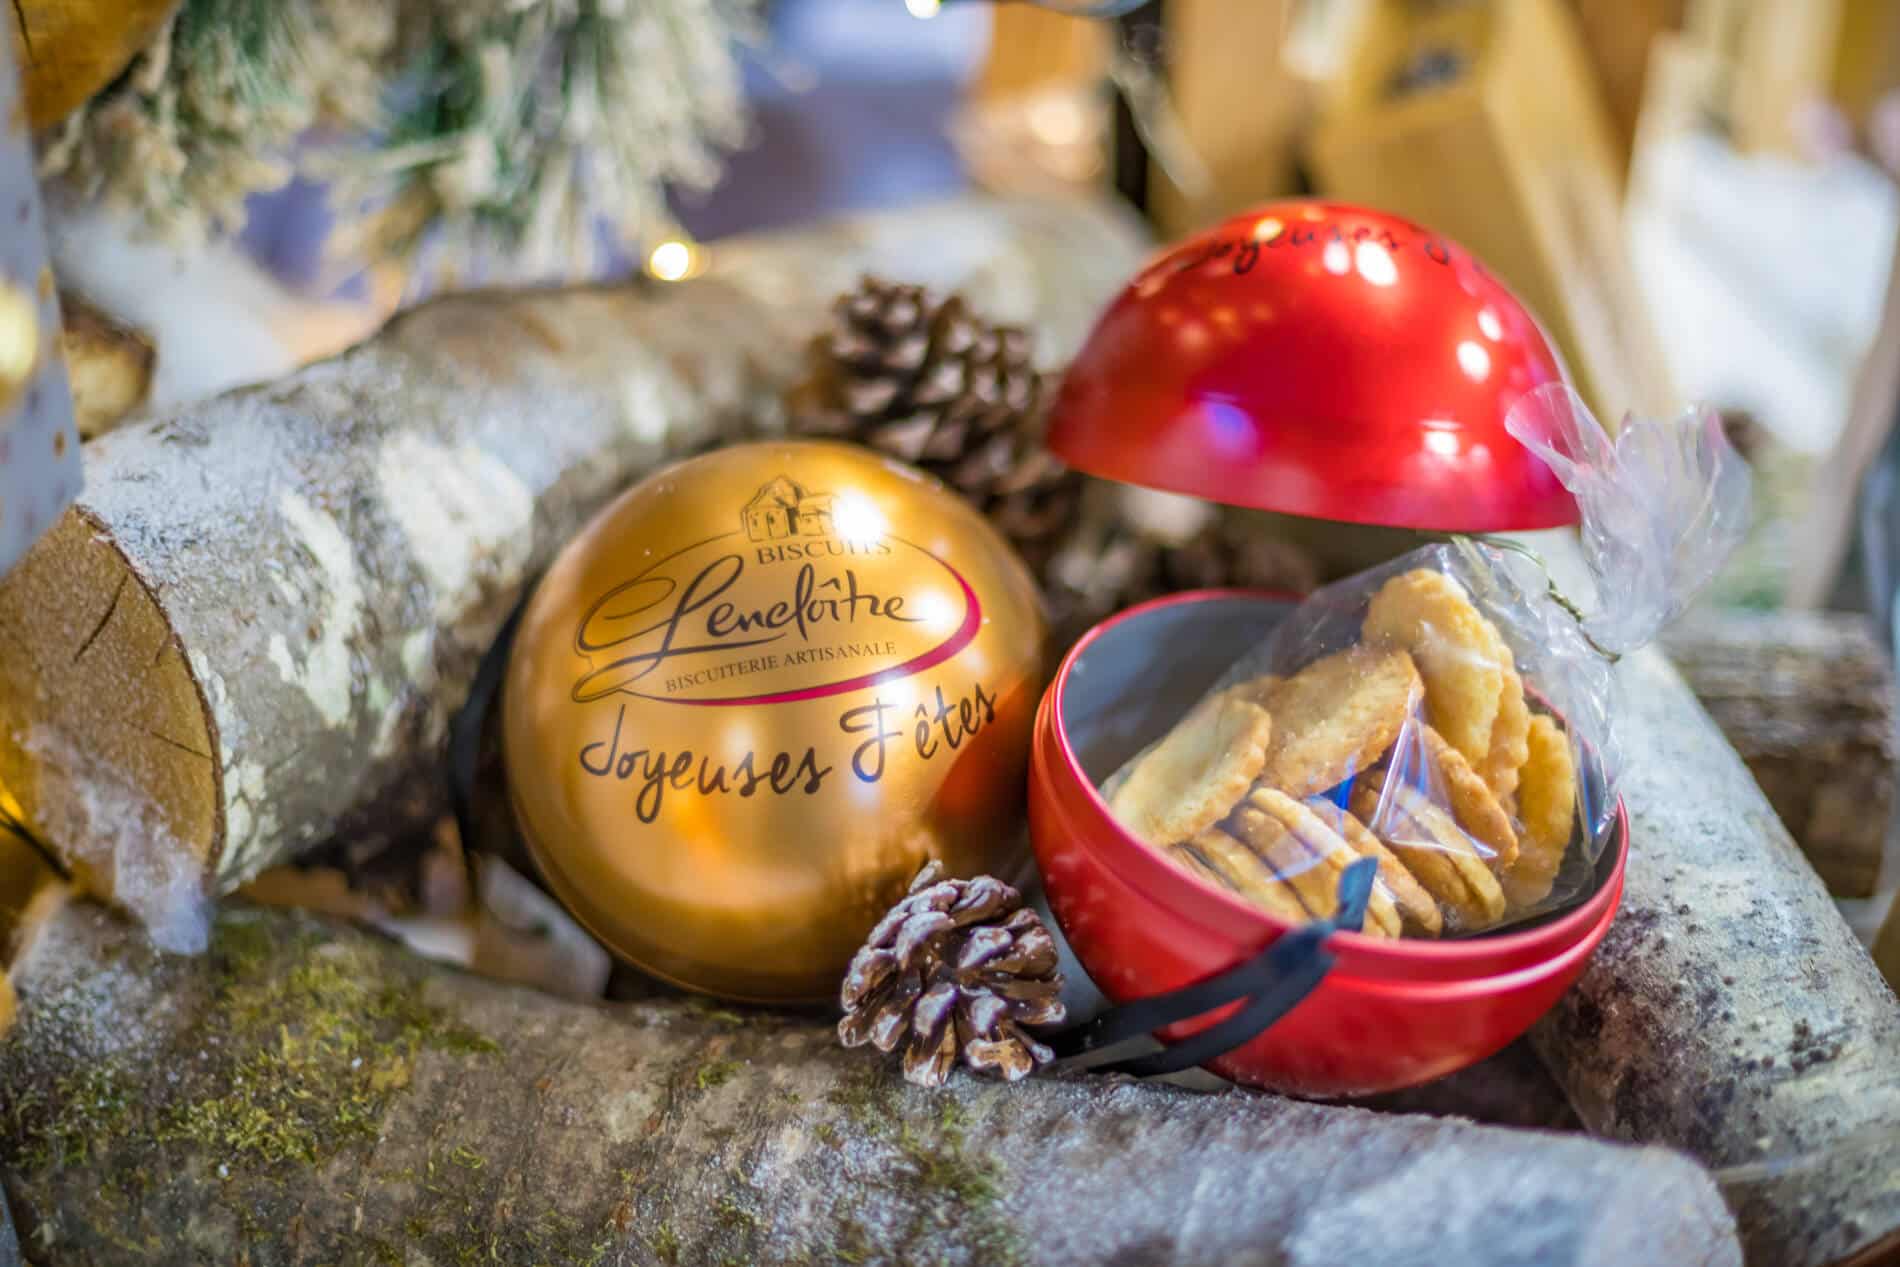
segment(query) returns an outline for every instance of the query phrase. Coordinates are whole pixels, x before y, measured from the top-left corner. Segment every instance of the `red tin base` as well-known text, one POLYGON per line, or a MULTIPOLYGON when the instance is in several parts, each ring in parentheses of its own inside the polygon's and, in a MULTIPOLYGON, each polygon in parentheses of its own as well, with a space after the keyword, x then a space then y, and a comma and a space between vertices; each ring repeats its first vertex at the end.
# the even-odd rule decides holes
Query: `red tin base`
MULTIPOLYGON (((1261 641, 1291 605, 1282 598, 1232 591, 1208 591, 1171 596, 1121 613, 1093 629, 1068 653, 1038 711, 1030 776, 1031 833, 1052 910, 1076 955, 1105 994, 1120 1003, 1189 985, 1256 954, 1293 926, 1186 874, 1119 827, 1096 789, 1099 780, 1163 731, 1238 656, 1261 641)), ((1390 940, 1338 932, 1327 943, 1338 959, 1321 986, 1270 1030, 1209 1066, 1234 1081, 1302 1095, 1326 1097, 1372 1093, 1421 1083, 1481 1060, 1519 1036, 1571 986, 1609 926, 1620 900, 1628 843, 1627 819, 1620 803, 1591 896, 1573 909, 1525 929, 1463 940, 1390 940)), ((1224 1010, 1179 1026, 1177 1037, 1216 1022, 1224 1010)))

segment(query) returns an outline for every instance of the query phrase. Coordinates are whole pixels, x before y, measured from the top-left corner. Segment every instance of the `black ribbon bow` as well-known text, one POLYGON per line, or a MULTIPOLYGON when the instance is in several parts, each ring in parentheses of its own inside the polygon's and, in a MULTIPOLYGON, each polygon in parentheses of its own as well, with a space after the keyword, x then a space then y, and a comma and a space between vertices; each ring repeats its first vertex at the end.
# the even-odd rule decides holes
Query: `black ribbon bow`
POLYGON ((1218 974, 1179 989, 1126 1003, 1047 1040, 1064 1066, 1089 1064, 1090 1071, 1149 1077, 1174 1073, 1198 1066, 1240 1046, 1270 1028, 1317 988, 1336 960, 1324 943, 1333 932, 1343 929, 1357 931, 1362 927, 1377 867, 1375 859, 1361 857, 1346 868, 1338 881, 1338 912, 1331 918, 1310 923, 1285 934, 1258 954, 1218 974), (1088 1060, 1112 1046, 1144 1036, 1242 999, 1245 1004, 1231 1016, 1159 1051, 1095 1065, 1088 1060))

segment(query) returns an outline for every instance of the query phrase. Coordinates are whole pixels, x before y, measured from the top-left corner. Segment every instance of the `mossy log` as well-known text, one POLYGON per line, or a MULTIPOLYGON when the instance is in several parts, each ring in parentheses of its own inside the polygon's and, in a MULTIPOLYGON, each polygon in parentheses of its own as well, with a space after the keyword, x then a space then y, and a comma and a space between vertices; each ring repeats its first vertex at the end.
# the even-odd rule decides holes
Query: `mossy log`
POLYGON ((143 914, 163 944, 183 948, 203 939, 193 895, 230 889, 299 849, 344 834, 361 850, 440 814, 445 790, 431 768, 481 655, 529 582, 598 508, 667 457, 773 425, 781 392, 802 370, 806 341, 828 318, 831 299, 866 270, 961 290, 986 314, 1035 329, 1041 362, 1060 363, 1141 256, 1142 235, 1102 203, 971 198, 772 237, 719 243, 706 275, 678 284, 449 297, 406 314, 361 347, 273 383, 147 418, 87 446, 87 488, 79 503, 0 584, 0 782, 18 799, 26 819, 90 888, 143 914))
POLYGON ((17 970, 22 1019, 0 1051, 0 1167, 30 1259, 64 1264, 187 1263, 985 1264, 1341 1264, 1739 1264, 1731 1219, 1705 1172, 1679 1155, 1561 1135, 1302 1103, 1237 1091, 1214 1095, 1080 1075, 1007 1085, 958 1074, 941 1093, 909 1088, 865 1051, 841 1050, 825 1020, 733 1012, 678 998, 591 1008, 425 964, 390 944, 306 917, 234 906, 219 914, 208 956, 163 956, 101 907, 74 903, 45 926, 17 970))
POLYGON ((1868 616, 1842 612, 1790 611, 1773 613, 1729 612, 1699 616, 1668 633, 1664 649, 1749 769, 1786 826, 1835 897, 1865 898, 1875 892, 1891 819, 1897 778, 1895 686, 1889 656, 1868 616))
POLYGON ((1621 786, 1631 819, 1631 847, 1622 909, 1576 988, 1533 1031, 1533 1041, 1589 1130, 1608 1137, 1681 1147, 1713 1168, 1735 1211, 1750 1262, 1798 1267, 1834 1262, 1873 1245, 1900 1241, 1900 1006, 1748 771, 1659 651, 1649 650, 1625 660, 1618 700, 1621 786))

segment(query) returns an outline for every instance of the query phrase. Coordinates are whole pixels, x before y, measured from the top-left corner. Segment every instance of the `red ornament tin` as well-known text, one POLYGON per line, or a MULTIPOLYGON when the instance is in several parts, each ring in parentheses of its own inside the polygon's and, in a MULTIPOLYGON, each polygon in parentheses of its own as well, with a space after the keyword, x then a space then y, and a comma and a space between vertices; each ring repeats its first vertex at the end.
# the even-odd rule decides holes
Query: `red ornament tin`
POLYGON ((1563 378, 1560 359, 1523 306, 1463 248, 1398 217, 1336 203, 1292 202, 1267 205, 1169 249, 1141 271, 1111 304, 1066 372, 1051 419, 1048 446, 1072 466, 1098 476, 1240 505, 1329 520, 1445 531, 1527 530, 1575 523, 1575 504, 1548 467, 1504 430, 1505 412, 1526 391, 1563 378))
MULTIPOLYGON (((1167 729, 1232 661, 1266 637, 1293 601, 1225 590, 1172 595, 1121 613, 1087 633, 1066 656, 1037 714, 1030 778, 1031 831, 1050 906, 1074 952, 1101 990, 1118 1004, 1152 996, 1204 979, 1252 957, 1294 926, 1195 878, 1152 851, 1117 823, 1097 789, 1102 779, 1167 729), (1191 658, 1171 653, 1183 646, 1197 649, 1191 658)), ((1209 1065, 1235 1081, 1313 1096, 1364 1094, 1420 1083, 1483 1059, 1515 1039, 1571 985, 1608 927, 1621 895, 1628 832, 1620 805, 1592 895, 1580 905, 1524 929, 1454 941, 1394 940, 1341 932, 1328 939, 1337 963, 1316 990, 1269 1030, 1209 1065)), ((1163 1033, 1164 1039, 1185 1036, 1225 1017, 1225 1009, 1163 1033)))
MULTIPOLYGON (((1051 420, 1050 449, 1087 473, 1258 509, 1351 522, 1447 531, 1525 530, 1574 523, 1577 509, 1549 469, 1504 429, 1505 413, 1524 391, 1562 378, 1562 365, 1528 312, 1462 248, 1400 218, 1339 203, 1295 202, 1267 205, 1163 252, 1111 304, 1068 372, 1051 420)), ((1031 834, 1052 911, 1089 976, 1117 1004, 1149 998, 1216 975, 1256 955, 1295 926, 1185 873, 1119 826, 1097 789, 1109 773, 1160 735, 1238 658, 1262 642, 1296 600, 1234 591, 1197 591, 1143 604, 1097 625, 1069 651, 1039 707, 1030 775, 1031 834)), ((1516 1038, 1572 984, 1611 922, 1621 895, 1629 831, 1619 803, 1590 896, 1575 907, 1507 932, 1446 941, 1380 939, 1339 931, 1326 940, 1335 966, 1280 1022, 1208 1065, 1239 1082, 1318 1097, 1370 1093, 1424 1082, 1485 1058, 1516 1038)), ((1172 1042, 1232 1014, 1232 1005, 1160 1032, 1172 1042)))

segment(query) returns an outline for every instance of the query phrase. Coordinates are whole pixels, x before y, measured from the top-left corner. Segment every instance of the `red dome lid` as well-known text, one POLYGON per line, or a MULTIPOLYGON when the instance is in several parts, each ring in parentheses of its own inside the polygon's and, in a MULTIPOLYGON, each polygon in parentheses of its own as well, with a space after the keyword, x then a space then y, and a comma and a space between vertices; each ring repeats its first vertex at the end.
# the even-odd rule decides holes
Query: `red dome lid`
POLYGON ((1523 305, 1463 248, 1397 216, 1340 203, 1293 201, 1263 206, 1169 249, 1140 272, 1110 306, 1067 371, 1052 417, 1048 446, 1073 467, 1098 476, 1245 506, 1325 519, 1445 531, 1524 530, 1576 522, 1575 504, 1547 466, 1505 431, 1506 411, 1526 391, 1563 377, 1561 362, 1523 305))

